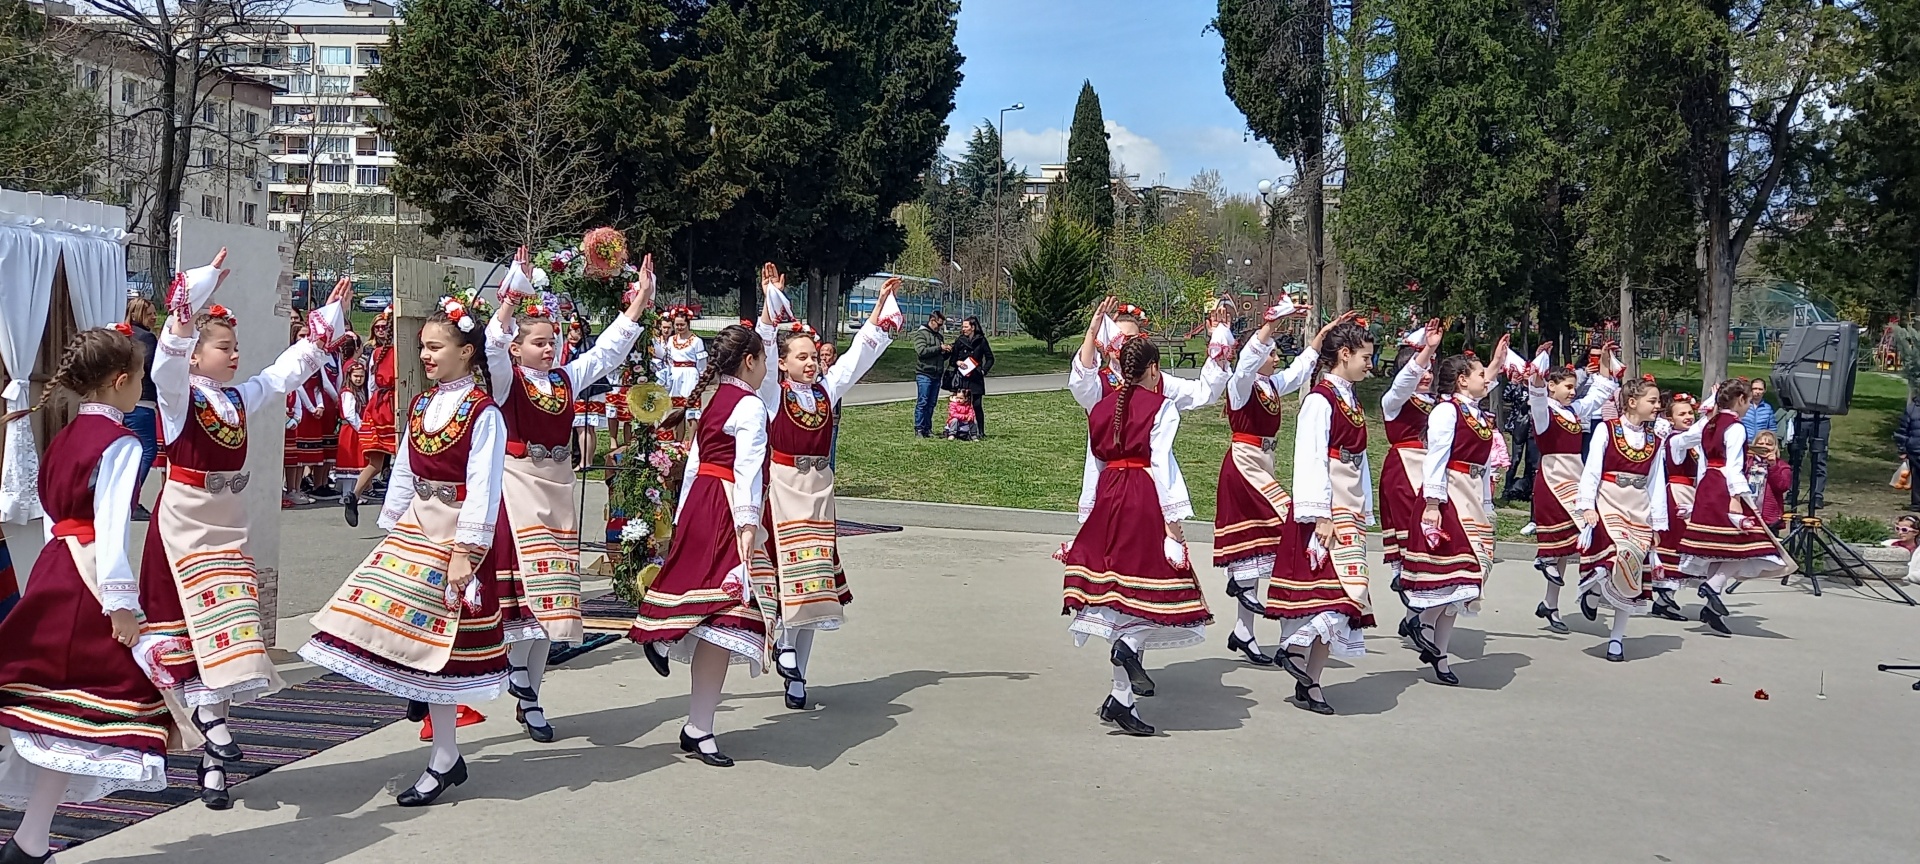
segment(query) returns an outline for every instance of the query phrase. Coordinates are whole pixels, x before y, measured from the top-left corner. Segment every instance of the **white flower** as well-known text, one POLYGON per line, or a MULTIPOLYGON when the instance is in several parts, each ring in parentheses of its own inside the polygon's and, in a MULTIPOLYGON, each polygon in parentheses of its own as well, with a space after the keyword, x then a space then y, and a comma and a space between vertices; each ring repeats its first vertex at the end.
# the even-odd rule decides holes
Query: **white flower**
POLYGON ((624 544, 643 540, 650 536, 650 525, 647 521, 640 519, 632 519, 625 524, 620 533, 620 539, 624 544))

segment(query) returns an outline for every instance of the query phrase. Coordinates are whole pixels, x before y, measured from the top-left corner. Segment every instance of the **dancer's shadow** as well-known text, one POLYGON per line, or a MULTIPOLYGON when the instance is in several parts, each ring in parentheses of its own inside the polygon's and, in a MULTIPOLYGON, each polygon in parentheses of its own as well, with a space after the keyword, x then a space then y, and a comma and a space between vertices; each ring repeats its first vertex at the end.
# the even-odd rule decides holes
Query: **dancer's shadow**
MULTIPOLYGON (((951 681, 973 679, 1029 680, 1034 672, 978 672, 958 673, 924 670, 895 672, 882 678, 807 688, 811 711, 787 711, 753 727, 722 733, 719 741, 727 754, 741 761, 760 761, 785 766, 821 770, 835 763, 853 749, 881 737, 899 726, 899 718, 914 709, 899 702, 909 692, 951 681)), ((782 699, 785 684, 778 691, 733 697, 738 700, 782 699)))
POLYGON ((1323 683, 1324 698, 1342 715, 1371 715, 1382 714, 1395 708, 1401 695, 1418 682, 1422 675, 1419 671, 1407 669, 1370 673, 1356 680, 1334 683, 1323 683))
MULTIPOLYGON (((1751 602, 1727 602, 1730 614, 1722 620, 1736 636, 1742 636, 1775 639, 1791 639, 1792 637, 1765 628, 1761 623, 1770 620, 1765 616, 1754 614, 1751 610, 1758 604, 1751 602)), ((1694 631, 1716 635, 1703 624, 1700 624, 1694 631)))
MULTIPOLYGON (((1623 650, 1627 660, 1649 659, 1679 648, 1685 642, 1681 637, 1670 634, 1651 634, 1640 636, 1629 636, 1623 640, 1623 650)), ((1583 653, 1602 659, 1606 657, 1608 644, 1604 634, 1601 642, 1585 649, 1583 653)))
POLYGON ((1459 689, 1482 690, 1501 690, 1517 677, 1518 670, 1531 664, 1531 659, 1525 655, 1514 653, 1496 653, 1482 655, 1476 659, 1448 664, 1460 680, 1459 689))
MULTIPOLYGON (((1176 663, 1151 672, 1156 685, 1156 697, 1137 701, 1144 713, 1151 712, 1153 725, 1166 732, 1195 731, 1223 731, 1241 728, 1250 717, 1255 704, 1249 688, 1228 683, 1223 679, 1227 673, 1250 666, 1242 661, 1222 658, 1207 658, 1176 663)), ((1291 682, 1282 671, 1280 676, 1291 682)))

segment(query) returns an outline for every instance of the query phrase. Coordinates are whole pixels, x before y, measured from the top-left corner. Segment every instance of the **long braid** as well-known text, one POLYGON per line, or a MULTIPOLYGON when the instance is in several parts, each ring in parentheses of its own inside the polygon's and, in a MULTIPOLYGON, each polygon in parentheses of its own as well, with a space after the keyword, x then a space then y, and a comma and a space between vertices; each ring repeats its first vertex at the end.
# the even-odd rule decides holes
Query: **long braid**
POLYGON ((1121 348, 1119 362, 1122 382, 1116 395, 1113 426, 1113 446, 1117 447, 1121 445, 1127 406, 1131 390, 1138 385, 1148 369, 1160 361, 1158 348, 1147 338, 1136 336, 1126 341, 1121 348))
POLYGON ((129 336, 110 328, 93 328, 76 334, 66 345, 50 381, 35 404, 31 408, 6 414, 0 424, 10 423, 45 407, 58 389, 65 389, 77 395, 84 396, 106 385, 115 375, 137 373, 145 361, 142 347, 129 336))

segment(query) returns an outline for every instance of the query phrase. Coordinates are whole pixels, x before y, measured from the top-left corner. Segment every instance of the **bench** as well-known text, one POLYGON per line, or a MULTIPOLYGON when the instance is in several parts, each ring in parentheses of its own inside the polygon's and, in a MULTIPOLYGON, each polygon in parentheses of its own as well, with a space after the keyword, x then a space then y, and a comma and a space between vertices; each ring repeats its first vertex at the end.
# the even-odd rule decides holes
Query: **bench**
POLYGON ((1162 365, 1171 368, 1177 368, 1184 362, 1188 367, 1198 368, 1200 353, 1191 348, 1188 340, 1176 337, 1155 335, 1150 337, 1151 342, 1158 348, 1162 357, 1162 365))

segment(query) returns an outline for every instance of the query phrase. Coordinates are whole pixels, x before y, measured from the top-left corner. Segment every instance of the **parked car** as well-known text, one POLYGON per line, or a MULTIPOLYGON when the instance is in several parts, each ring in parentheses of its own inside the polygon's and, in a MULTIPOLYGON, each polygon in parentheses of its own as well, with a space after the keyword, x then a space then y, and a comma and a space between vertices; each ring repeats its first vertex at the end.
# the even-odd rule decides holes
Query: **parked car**
POLYGON ((372 312, 379 312, 388 309, 392 304, 392 296, 388 294, 371 294, 359 300, 358 307, 361 311, 372 312))

